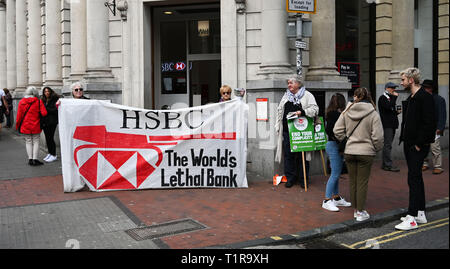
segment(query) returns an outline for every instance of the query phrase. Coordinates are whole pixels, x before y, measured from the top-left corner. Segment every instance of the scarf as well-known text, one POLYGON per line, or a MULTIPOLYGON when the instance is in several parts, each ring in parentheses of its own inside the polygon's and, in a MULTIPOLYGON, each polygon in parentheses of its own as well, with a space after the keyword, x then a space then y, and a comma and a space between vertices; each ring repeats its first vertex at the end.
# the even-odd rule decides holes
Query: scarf
POLYGON ((306 89, 303 85, 296 94, 291 93, 288 88, 287 93, 288 101, 294 103, 292 104, 299 105, 300 103, 300 99, 304 96, 306 89))
POLYGON ((383 95, 388 99, 389 102, 390 100, 390 93, 387 91, 385 91, 383 95))

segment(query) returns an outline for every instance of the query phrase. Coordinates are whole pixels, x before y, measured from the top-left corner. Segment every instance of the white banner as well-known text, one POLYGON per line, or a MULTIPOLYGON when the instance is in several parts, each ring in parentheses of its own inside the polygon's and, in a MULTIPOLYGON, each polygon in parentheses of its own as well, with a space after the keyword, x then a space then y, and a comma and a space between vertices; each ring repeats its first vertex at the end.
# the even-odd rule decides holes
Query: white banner
POLYGON ((60 99, 59 116, 59 129, 63 178, 65 192, 74 192, 81 189, 87 184, 91 191, 130 190, 160 188, 248 188, 246 174, 247 146, 247 124, 248 106, 239 99, 221 103, 175 110, 146 110, 114 104, 105 101, 93 100, 60 99))

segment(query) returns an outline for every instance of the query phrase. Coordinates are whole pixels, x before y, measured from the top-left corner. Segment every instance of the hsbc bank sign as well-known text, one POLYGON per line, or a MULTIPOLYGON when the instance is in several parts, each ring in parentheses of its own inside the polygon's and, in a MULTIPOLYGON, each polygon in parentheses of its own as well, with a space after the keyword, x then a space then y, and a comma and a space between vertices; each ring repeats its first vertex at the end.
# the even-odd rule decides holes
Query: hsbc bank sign
MULTIPOLYGON (((179 61, 181 62, 170 62, 162 63, 161 67, 161 71, 164 72, 183 71, 185 70, 187 66, 185 62, 179 61)), ((192 63, 190 63, 190 67, 188 68, 192 69, 192 63)))
POLYGON ((61 105, 58 112, 60 121, 59 127, 64 188, 64 192, 74 192, 81 189, 86 185, 93 191, 131 190, 164 188, 247 188, 246 168, 247 156, 247 122, 248 106, 239 99, 226 102, 176 110, 146 110, 114 104, 104 101, 95 100, 61 99, 61 105))

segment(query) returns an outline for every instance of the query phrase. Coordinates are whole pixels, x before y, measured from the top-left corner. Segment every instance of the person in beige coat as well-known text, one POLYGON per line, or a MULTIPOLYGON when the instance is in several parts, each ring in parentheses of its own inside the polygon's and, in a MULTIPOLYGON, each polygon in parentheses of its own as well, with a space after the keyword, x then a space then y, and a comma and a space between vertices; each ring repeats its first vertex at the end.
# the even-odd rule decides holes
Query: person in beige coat
MULTIPOLYGON (((284 187, 291 188, 296 181, 299 181, 301 187, 305 189, 304 181, 300 180, 303 176, 303 169, 301 153, 297 152, 291 152, 290 150, 289 131, 286 117, 289 112, 296 112, 297 117, 306 116, 312 118, 318 116, 319 108, 313 95, 313 94, 307 91, 300 79, 294 76, 287 80, 288 87, 277 108, 277 116, 275 125, 275 129, 277 133, 277 149, 275 159, 276 162, 281 163, 282 155, 284 158, 284 173, 287 179, 287 181, 284 187)), ((305 173, 308 184, 309 178, 308 172, 309 170, 309 162, 311 159, 311 152, 306 152, 305 173)))
POLYGON ((348 139, 344 153, 344 158, 346 162, 350 180, 350 193, 351 203, 355 209, 354 217, 359 221, 367 220, 370 217, 365 208, 368 187, 368 183, 372 164, 377 152, 383 148, 384 139, 383 128, 379 114, 375 110, 375 105, 372 100, 370 93, 366 88, 357 88, 354 93, 354 102, 349 104, 337 121, 333 130, 336 138, 341 142, 347 135, 348 139))

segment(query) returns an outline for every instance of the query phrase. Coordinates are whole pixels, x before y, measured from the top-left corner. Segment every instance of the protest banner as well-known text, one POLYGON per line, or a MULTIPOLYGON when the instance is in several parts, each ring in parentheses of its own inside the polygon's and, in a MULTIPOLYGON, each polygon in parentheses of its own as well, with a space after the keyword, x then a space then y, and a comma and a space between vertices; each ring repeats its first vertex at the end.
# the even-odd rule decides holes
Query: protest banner
POLYGON ((307 117, 302 116, 294 119, 288 120, 289 133, 291 149, 291 152, 301 152, 321 150, 325 149, 327 141, 323 117, 319 117, 319 121, 315 123, 314 119, 307 117))
MULTIPOLYGON (((319 150, 321 154, 322 158, 322 163, 325 175, 326 175, 326 171, 324 159, 322 150, 326 148, 327 138, 324 124, 323 117, 319 117, 316 123, 313 118, 303 116, 295 118, 288 120, 289 133, 291 152, 302 152, 302 159, 303 171, 305 171, 305 161, 304 152, 309 151, 314 151, 319 150)), ((304 173, 305 192, 307 191, 306 176, 304 173)))
POLYGON ((227 102, 174 110, 148 110, 114 104, 104 101, 90 100, 62 99, 59 111, 59 132, 60 136, 62 169, 65 192, 75 192, 87 185, 91 191, 102 191, 170 188, 248 188, 246 174, 247 148, 247 124, 248 106, 238 99, 227 102))

